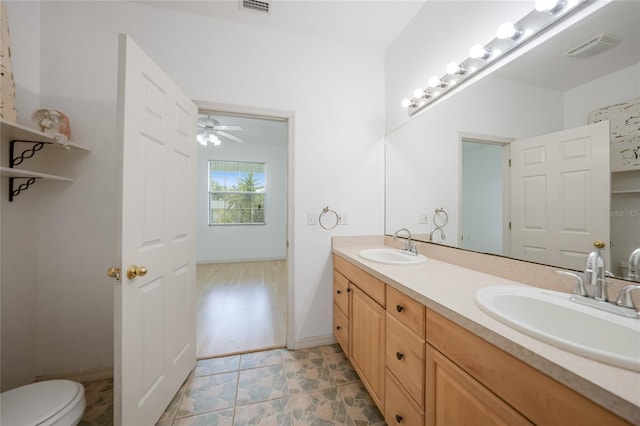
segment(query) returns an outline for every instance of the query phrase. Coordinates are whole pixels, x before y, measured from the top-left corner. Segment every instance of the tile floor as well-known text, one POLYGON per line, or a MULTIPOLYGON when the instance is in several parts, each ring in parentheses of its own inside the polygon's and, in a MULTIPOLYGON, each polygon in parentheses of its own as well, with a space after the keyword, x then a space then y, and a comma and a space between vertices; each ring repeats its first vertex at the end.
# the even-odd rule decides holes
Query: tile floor
MULTIPOLYGON (((281 349, 201 360, 169 405, 156 426, 217 425, 351 425, 355 426, 374 425, 385 425, 383 417, 374 404, 338 344, 295 351, 281 349)), ((87 410, 81 426, 112 424, 113 412, 105 413, 104 401, 108 399, 109 383, 96 384, 93 388, 106 390, 107 397, 94 397, 89 394, 91 384, 87 385, 87 410), (101 410, 93 410, 92 403, 101 410)))

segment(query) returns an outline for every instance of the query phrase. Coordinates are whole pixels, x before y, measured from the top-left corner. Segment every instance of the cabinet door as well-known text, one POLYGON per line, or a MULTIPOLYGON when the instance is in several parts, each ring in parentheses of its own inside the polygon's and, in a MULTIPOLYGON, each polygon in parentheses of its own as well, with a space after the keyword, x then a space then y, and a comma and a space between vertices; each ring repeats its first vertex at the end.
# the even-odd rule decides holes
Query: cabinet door
POLYGON ((338 307, 335 303, 333 309, 333 317, 334 335, 337 341, 341 347, 346 356, 349 357, 350 352, 349 345, 349 322, 347 318, 344 314, 338 307))
POLYGON ((351 361, 374 401, 382 412, 384 408, 385 362, 385 309, 356 286, 352 286, 352 291, 350 327, 350 341, 351 361))
POLYGON ((532 425, 528 420, 437 351, 427 344, 426 349, 426 426, 499 425, 532 425))

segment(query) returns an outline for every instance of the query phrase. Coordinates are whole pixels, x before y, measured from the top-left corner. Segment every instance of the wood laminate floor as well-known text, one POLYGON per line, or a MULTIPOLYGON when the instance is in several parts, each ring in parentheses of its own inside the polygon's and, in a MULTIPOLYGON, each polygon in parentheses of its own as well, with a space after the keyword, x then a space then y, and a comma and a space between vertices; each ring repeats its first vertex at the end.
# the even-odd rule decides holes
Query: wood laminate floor
POLYGON ((197 315, 197 355, 198 359, 286 346, 286 311, 287 277, 285 260, 203 264, 197 265, 196 293, 197 315))

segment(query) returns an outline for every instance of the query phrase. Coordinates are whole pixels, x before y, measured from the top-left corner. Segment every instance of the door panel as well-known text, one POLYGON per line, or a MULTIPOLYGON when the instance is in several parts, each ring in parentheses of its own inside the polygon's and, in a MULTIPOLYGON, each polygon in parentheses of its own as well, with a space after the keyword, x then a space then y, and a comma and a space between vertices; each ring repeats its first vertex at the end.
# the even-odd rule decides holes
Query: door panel
POLYGON ((119 130, 122 142, 121 230, 119 234, 119 244, 122 280, 116 287, 115 312, 115 405, 114 420, 116 424, 130 425, 155 424, 195 364, 195 161, 196 151, 195 134, 197 107, 145 54, 127 35, 120 35, 119 113, 119 130), (130 265, 145 266, 147 272, 127 277, 127 269, 130 265))
POLYGON ((607 121, 562 131, 512 143, 512 222, 511 243, 512 255, 517 258, 573 269, 583 269, 594 240, 601 240, 606 243, 605 256, 609 259, 609 217, 605 213, 610 209, 609 126, 607 121))

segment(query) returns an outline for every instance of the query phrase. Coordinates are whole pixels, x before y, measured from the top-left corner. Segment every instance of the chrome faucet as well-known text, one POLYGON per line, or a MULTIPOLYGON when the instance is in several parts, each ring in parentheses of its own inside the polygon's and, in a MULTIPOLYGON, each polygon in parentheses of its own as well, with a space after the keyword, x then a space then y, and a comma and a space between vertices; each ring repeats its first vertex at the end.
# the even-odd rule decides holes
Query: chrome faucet
POLYGON ((629 280, 640 281, 640 248, 637 248, 631 253, 628 266, 629 266, 629 280))
POLYGON ((400 228, 394 233, 393 237, 393 241, 396 241, 399 233, 403 231, 407 233, 408 234, 408 238, 407 239, 404 243, 404 250, 414 255, 417 255, 417 249, 415 244, 411 239, 411 232, 406 228, 400 228))
POLYGON ((604 246, 604 243, 600 241, 595 241, 593 246, 597 248, 589 254, 584 275, 584 281, 587 292, 587 295, 598 301, 608 301, 607 288, 607 283, 606 279, 607 275, 604 256, 601 250, 604 246))
POLYGON ((634 311, 638 311, 634 303, 632 298, 630 296, 630 292, 633 290, 640 289, 640 285, 634 284, 626 286, 621 290, 615 305, 633 309, 634 311))

